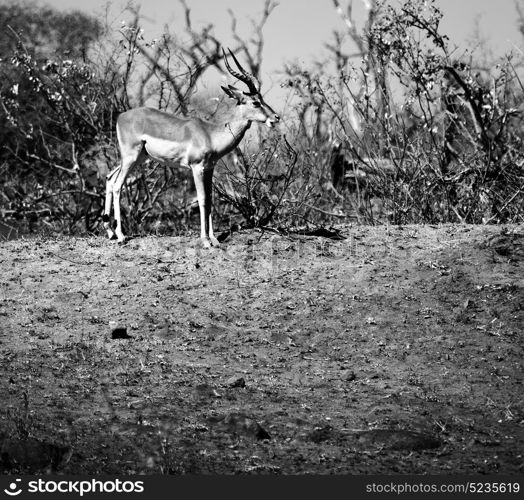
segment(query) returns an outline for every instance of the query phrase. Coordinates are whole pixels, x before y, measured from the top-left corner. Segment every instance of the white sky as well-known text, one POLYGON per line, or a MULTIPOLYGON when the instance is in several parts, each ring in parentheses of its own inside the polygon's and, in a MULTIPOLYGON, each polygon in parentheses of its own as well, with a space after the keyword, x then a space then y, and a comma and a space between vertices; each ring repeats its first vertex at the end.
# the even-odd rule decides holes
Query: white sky
MULTIPOLYGON (((340 19, 334 10, 331 0, 280 0, 278 5, 266 27, 267 49, 268 56, 277 56, 277 58, 308 57, 319 52, 319 48, 333 30, 343 28, 340 19)), ((504 52, 515 44, 523 45, 516 24, 515 0, 436 0, 436 4, 444 11, 443 29, 449 33, 452 39, 462 42, 473 33, 475 22, 478 18, 482 32, 489 37, 497 52, 504 52)), ((226 10, 233 9, 240 21, 250 16, 256 16, 263 4, 263 0, 188 0, 195 22, 205 24, 212 22, 217 26, 217 35, 222 31, 227 34, 229 28, 229 17, 226 10)), ((176 25, 182 11, 177 0, 146 0, 142 2, 134 0, 135 4, 142 5, 142 12, 152 20, 152 27, 156 26, 160 28, 166 23, 176 25)), ((39 0, 40 3, 46 3, 61 9, 79 9, 95 14, 104 12, 108 0, 39 0)), ((118 19, 123 7, 127 4, 127 0, 115 0, 109 2, 111 15, 118 19)), ((353 0, 356 19, 363 10, 361 1, 353 0)), ((341 0, 342 5, 347 5, 348 0, 341 0)))

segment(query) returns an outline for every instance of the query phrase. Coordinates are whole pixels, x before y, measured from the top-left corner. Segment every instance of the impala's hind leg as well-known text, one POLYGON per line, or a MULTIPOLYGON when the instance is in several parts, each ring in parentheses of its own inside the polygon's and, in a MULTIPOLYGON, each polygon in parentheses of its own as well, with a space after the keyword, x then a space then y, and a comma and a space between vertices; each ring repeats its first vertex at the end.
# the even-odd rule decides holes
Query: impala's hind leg
POLYGON ((115 178, 122 166, 119 166, 114 169, 107 175, 106 182, 106 189, 105 208, 103 218, 103 224, 109 238, 115 240, 116 236, 111 226, 110 221, 111 210, 113 199, 113 186, 115 178))
POLYGON ((134 166, 141 163, 146 156, 142 143, 139 148, 130 149, 129 151, 122 151, 122 159, 121 166, 112 172, 113 176, 108 179, 106 197, 106 211, 104 217, 104 224, 109 224, 109 219, 106 223, 105 218, 109 218, 108 210, 110 210, 112 200, 114 211, 114 217, 116 224, 114 232, 106 226, 108 230, 108 235, 113 238, 115 235, 119 243, 125 242, 125 237, 122 231, 122 227, 120 201, 121 190, 129 172, 134 166))

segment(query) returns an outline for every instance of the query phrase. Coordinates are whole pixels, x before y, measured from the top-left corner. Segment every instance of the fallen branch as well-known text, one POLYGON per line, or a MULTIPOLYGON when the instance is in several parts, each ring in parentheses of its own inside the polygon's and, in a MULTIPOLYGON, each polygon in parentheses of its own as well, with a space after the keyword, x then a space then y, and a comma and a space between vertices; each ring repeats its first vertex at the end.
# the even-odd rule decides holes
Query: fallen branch
POLYGON ((326 211, 317 207, 310 205, 307 203, 301 201, 295 200, 283 200, 283 202, 293 203, 300 204, 308 208, 328 216, 330 216, 338 218, 348 218, 352 216, 345 214, 338 214, 326 211))

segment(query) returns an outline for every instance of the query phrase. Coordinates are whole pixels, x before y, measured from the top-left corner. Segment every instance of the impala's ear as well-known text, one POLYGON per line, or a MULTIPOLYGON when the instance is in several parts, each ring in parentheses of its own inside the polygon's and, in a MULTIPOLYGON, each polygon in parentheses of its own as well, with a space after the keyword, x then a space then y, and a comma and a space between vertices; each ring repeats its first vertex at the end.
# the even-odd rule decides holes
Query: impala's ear
POLYGON ((237 101, 237 104, 241 104, 245 102, 245 98, 242 92, 236 88, 230 85, 227 87, 221 86, 222 90, 226 93, 227 96, 237 101))

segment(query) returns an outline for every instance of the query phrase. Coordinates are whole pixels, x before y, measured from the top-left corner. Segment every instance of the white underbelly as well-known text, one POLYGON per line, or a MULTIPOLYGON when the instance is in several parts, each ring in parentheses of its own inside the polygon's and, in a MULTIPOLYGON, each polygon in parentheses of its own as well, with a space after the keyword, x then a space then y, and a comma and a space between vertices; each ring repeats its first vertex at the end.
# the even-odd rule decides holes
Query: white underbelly
POLYGON ((154 160, 164 164, 180 164, 184 166, 188 166, 187 150, 187 146, 177 142, 160 139, 145 135, 141 139, 144 141, 147 154, 154 160))

